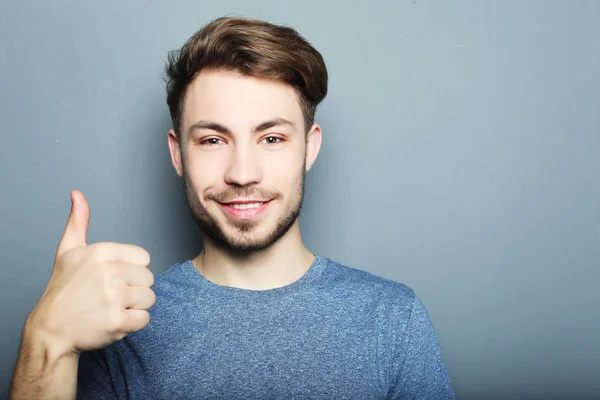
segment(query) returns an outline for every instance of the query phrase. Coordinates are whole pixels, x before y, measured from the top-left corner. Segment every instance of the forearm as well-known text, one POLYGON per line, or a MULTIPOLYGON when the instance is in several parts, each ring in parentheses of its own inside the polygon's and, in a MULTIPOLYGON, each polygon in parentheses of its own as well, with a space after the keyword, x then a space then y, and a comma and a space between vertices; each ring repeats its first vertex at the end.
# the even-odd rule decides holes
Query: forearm
POLYGON ((23 332, 19 355, 10 390, 9 400, 68 399, 75 399, 77 386, 77 374, 79 355, 73 352, 63 351, 47 336, 36 330, 30 323, 26 323, 23 332))

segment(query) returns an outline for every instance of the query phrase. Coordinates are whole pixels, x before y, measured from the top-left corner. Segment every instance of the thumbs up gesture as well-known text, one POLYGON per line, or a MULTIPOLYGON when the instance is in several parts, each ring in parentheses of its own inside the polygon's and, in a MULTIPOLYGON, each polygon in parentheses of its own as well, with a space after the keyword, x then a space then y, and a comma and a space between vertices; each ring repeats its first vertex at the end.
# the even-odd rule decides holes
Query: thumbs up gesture
POLYGON ((60 353, 78 352, 102 348, 124 337, 129 333, 143 329, 149 322, 149 314, 147 310, 155 304, 155 295, 151 288, 154 283, 154 276, 148 268, 150 257, 147 251, 137 246, 126 244, 108 242, 87 244, 86 237, 90 213, 87 201, 82 192, 73 191, 71 195, 72 207, 63 236, 58 246, 51 277, 43 294, 28 318, 28 322, 52 341, 60 353))

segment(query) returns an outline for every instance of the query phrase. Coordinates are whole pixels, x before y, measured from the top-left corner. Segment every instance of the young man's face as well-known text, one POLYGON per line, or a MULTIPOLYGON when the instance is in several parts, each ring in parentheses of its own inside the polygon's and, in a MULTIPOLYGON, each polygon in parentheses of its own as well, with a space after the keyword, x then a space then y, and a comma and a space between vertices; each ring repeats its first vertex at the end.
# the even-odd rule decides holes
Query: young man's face
POLYGON ((216 245, 234 253, 246 253, 266 249, 285 234, 296 222, 303 200, 305 172, 312 166, 321 145, 321 128, 315 124, 306 135, 299 99, 292 87, 281 83, 247 77, 234 72, 204 71, 189 86, 185 97, 179 141, 172 130, 169 134, 169 143, 173 164, 179 175, 183 177, 187 200, 193 215, 203 231, 216 245))

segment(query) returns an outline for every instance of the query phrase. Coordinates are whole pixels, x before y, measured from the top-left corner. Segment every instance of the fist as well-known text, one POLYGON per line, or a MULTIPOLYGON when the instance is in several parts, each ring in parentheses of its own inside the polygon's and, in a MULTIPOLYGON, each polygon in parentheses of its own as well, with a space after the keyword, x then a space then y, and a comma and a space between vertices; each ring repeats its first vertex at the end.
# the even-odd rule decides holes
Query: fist
POLYGON ((150 318, 147 310, 155 304, 155 295, 151 288, 154 283, 154 276, 148 268, 150 257, 148 251, 133 245, 107 242, 88 245, 86 239, 90 213, 87 201, 81 192, 74 190, 71 194, 72 207, 64 233, 57 249, 51 278, 41 298, 28 318, 28 322, 52 341, 63 352, 78 352, 99 349, 121 339, 129 333, 141 330, 148 325, 150 318))

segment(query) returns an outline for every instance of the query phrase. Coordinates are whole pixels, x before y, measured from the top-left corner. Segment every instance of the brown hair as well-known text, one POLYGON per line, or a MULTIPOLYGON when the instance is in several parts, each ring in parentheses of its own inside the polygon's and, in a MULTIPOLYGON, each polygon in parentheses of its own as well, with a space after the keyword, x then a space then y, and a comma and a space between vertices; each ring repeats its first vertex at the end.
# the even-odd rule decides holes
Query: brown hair
POLYGON ((181 49, 169 53, 166 69, 167 79, 167 100, 175 132, 180 135, 184 99, 187 88, 201 70, 207 69, 235 71, 247 76, 278 81, 291 85, 298 95, 304 118, 305 130, 308 131, 314 122, 314 115, 317 107, 327 94, 328 75, 325 63, 320 53, 314 48, 295 30, 291 28, 248 18, 221 17, 209 23, 188 39, 181 49))

